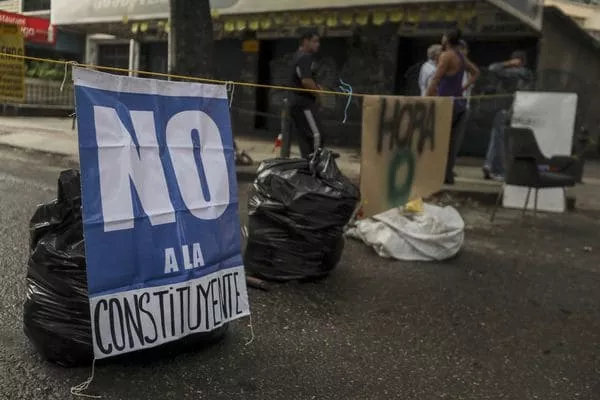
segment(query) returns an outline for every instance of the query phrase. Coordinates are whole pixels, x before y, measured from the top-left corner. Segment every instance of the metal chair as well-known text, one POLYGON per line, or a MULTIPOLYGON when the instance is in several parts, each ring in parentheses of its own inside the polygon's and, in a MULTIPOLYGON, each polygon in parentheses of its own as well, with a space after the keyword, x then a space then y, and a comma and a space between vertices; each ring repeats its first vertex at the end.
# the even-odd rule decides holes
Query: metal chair
POLYGON ((507 185, 519 186, 528 188, 522 215, 524 218, 532 189, 534 190, 534 217, 537 216, 538 196, 539 189, 552 188, 562 188, 566 199, 566 187, 571 187, 575 186, 576 178, 570 175, 544 170, 544 166, 548 167, 551 165, 548 159, 541 154, 532 129, 522 128, 507 127, 505 131, 507 136, 507 156, 508 166, 505 182, 499 194, 491 216, 491 221, 493 222, 506 186, 507 185))
POLYGON ((533 131, 529 128, 508 128, 524 132, 523 136, 519 140, 519 151, 534 156, 537 164, 548 166, 549 171, 552 172, 574 177, 577 182, 580 178, 579 167, 580 162, 578 157, 570 156, 553 156, 549 159, 541 152, 533 131))

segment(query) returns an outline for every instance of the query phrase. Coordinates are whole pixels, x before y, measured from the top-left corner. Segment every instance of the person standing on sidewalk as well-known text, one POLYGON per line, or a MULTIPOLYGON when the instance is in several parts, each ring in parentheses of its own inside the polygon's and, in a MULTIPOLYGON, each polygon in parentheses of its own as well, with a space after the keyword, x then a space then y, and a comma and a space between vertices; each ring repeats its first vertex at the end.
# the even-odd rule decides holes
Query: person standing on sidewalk
POLYGON ((442 45, 436 44, 429 47, 427 53, 428 60, 424 63, 422 65, 420 69, 418 81, 420 90, 421 92, 421 96, 425 96, 431 79, 434 75, 436 70, 436 65, 440 54, 442 49, 442 45))
MULTIPOLYGON (((297 139, 302 158, 308 159, 317 150, 323 146, 324 140, 317 115, 318 110, 317 103, 317 93, 306 91, 295 91, 291 92, 290 113, 292 130, 297 139)), ((300 42, 300 46, 294 57, 293 68, 291 75, 291 87, 302 89, 317 90, 323 90, 316 82, 316 64, 314 58, 320 47, 320 37, 316 30, 307 30, 301 35, 300 42)))
POLYGON ((463 125, 466 116, 467 100, 463 97, 463 93, 471 87, 479 77, 480 73, 479 69, 466 57, 460 51, 460 43, 462 35, 461 30, 457 29, 443 36, 442 41, 442 45, 443 51, 440 56, 435 74, 431 80, 426 96, 436 96, 453 97, 454 99, 450 141, 448 155, 445 177, 445 184, 454 184, 454 167, 458 144, 457 140, 463 125), (469 72, 469 78, 465 85, 463 83, 465 72, 469 72))
MULTIPOLYGON (((468 84, 471 77, 471 74, 466 70, 463 76, 463 87, 468 88, 463 93, 466 103, 465 113, 464 116, 456 127, 456 136, 453 148, 453 154, 449 154, 449 157, 451 157, 455 160, 457 159, 464 140, 467 126, 469 121, 471 100, 470 99, 473 86, 468 84)), ((469 50, 467 42, 463 40, 460 40, 458 50, 467 60, 468 58, 469 50)), ((457 176, 454 172, 452 176, 457 176)))
MULTIPOLYGON (((493 122, 490 140, 484 163, 483 170, 484 178, 503 182, 506 170, 505 159, 505 128, 510 125, 511 113, 512 105, 510 109, 504 108, 500 109, 495 116, 493 122)), ((513 93, 518 90, 525 90, 531 87, 533 80, 533 73, 526 68, 526 53, 522 51, 515 51, 512 55, 510 60, 502 62, 491 64, 489 70, 495 74, 502 84, 502 92, 507 93, 513 93)))

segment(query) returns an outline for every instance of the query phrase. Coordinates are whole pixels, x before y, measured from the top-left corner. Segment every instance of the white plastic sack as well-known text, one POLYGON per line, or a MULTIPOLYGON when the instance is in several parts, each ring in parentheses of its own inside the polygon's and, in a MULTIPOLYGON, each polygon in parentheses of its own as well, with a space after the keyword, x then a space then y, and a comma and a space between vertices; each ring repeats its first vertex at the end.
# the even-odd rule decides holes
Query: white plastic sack
POLYGON ((441 261, 455 256, 460 250, 464 241, 464 221, 456 209, 449 206, 443 208, 425 203, 422 214, 402 215, 401 209, 395 208, 365 220, 358 221, 346 231, 346 236, 361 240, 373 248, 382 257, 408 261, 441 261))

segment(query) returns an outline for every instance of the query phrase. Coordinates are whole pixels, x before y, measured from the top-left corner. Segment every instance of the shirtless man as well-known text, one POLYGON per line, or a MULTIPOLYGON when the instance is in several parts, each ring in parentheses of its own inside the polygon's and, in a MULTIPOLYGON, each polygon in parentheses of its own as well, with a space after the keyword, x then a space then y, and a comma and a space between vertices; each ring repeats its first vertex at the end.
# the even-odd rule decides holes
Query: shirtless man
POLYGON ((437 96, 454 97, 454 102, 449 149, 445 177, 445 184, 454 184, 454 166, 458 152, 458 145, 457 141, 463 120, 466 116, 467 104, 467 99, 463 97, 463 93, 473 86, 480 74, 479 69, 466 57, 460 51, 460 44, 462 37, 461 31, 457 29, 443 36, 442 43, 443 51, 439 58, 435 75, 432 77, 426 96, 437 96), (469 72, 469 79, 463 84, 464 73, 469 72))

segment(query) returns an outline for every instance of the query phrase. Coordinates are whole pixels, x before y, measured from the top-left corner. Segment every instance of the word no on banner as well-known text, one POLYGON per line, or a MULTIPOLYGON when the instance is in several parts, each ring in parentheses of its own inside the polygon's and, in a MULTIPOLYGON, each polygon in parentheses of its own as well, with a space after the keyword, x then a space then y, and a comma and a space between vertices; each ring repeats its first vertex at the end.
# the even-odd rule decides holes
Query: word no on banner
POLYGON ((117 76, 74 67, 75 90, 79 135, 83 206, 83 217, 94 352, 97 359, 153 347, 194 334, 213 330, 250 312, 241 249, 241 239, 232 132, 225 86, 163 81, 117 76))
POLYGON ((426 197, 440 190, 444 179, 451 128, 453 104, 450 98, 403 97, 397 96, 365 96, 363 103, 363 115, 361 161, 361 183, 360 187, 363 201, 363 217, 369 217, 396 207, 401 206, 414 199, 426 197))
POLYGON ((0 24, 0 51, 3 55, 0 56, 0 99, 4 102, 11 102, 20 103, 24 101, 25 97, 25 59, 12 57, 3 54, 20 56, 24 56, 24 39, 21 29, 15 25, 0 24))

